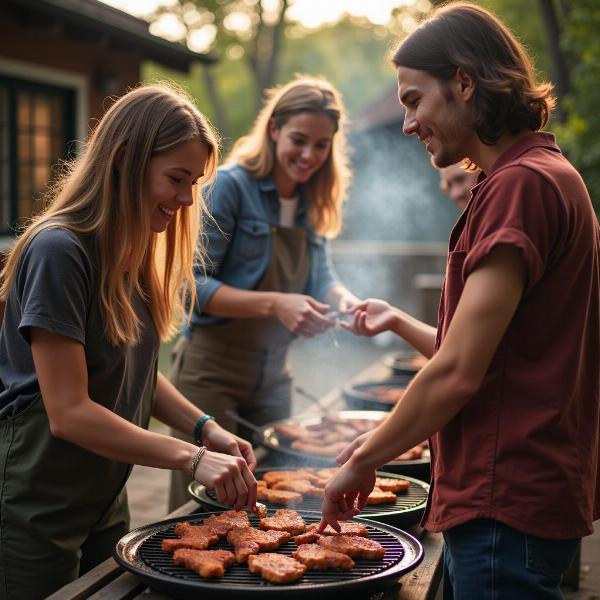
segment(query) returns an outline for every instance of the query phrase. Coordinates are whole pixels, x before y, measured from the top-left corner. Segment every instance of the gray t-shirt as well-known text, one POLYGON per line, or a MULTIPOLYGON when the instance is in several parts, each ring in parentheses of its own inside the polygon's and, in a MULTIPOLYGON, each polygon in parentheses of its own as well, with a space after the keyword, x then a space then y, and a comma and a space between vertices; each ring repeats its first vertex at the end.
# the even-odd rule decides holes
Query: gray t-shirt
POLYGON ((9 417, 21 411, 33 401, 40 392, 30 345, 30 327, 37 327, 75 340, 84 345, 88 375, 88 390, 90 398, 130 421, 139 424, 141 417, 141 399, 148 385, 152 385, 158 353, 159 339, 148 307, 138 295, 134 299, 134 306, 141 323, 139 344, 131 346, 114 346, 106 339, 99 301, 97 260, 92 237, 79 236, 59 226, 41 231, 31 240, 20 259, 13 285, 6 304, 4 320, 0 334, 0 419, 9 417))

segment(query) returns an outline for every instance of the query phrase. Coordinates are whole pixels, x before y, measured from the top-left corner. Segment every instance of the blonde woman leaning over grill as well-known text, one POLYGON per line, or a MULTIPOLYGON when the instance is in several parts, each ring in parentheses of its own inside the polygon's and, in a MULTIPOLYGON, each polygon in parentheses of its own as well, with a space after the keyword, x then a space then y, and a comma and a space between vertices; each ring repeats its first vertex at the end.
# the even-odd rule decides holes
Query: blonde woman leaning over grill
MULTIPOLYGON (((295 336, 313 337, 335 324, 325 313, 349 308, 358 300, 336 280, 330 260, 327 237, 333 237, 340 230, 342 205, 349 179, 343 130, 344 112, 339 93, 326 80, 300 77, 279 88, 272 90, 250 133, 235 144, 226 165, 219 169, 209 204, 215 223, 207 227, 207 273, 197 275, 197 299, 190 326, 186 327, 175 351, 171 379, 184 394, 215 417, 217 421, 233 431, 237 424, 225 413, 229 409, 258 425, 290 415, 291 375, 286 360, 289 344, 295 336)), ((179 506, 185 499, 186 477, 172 474, 171 507, 179 506)))
POLYGON ((43 598, 111 555, 116 541, 127 532, 129 517, 124 486, 132 464, 179 470, 216 489, 221 500, 239 507, 254 504, 257 486, 251 471, 255 461, 250 445, 211 422, 202 436, 206 448, 145 430, 151 414, 177 430, 190 433, 205 414, 185 399, 156 369, 159 340, 168 338, 180 321, 183 298, 194 293, 192 268, 202 202, 197 185, 214 177, 218 152, 216 138, 204 118, 185 97, 163 86, 148 86, 131 91, 112 105, 95 129, 83 153, 57 187, 46 210, 24 231, 10 254, 2 274, 1 296, 7 303, 0 339, 0 459, 2 466, 1 492, 0 598, 17 600, 43 598))

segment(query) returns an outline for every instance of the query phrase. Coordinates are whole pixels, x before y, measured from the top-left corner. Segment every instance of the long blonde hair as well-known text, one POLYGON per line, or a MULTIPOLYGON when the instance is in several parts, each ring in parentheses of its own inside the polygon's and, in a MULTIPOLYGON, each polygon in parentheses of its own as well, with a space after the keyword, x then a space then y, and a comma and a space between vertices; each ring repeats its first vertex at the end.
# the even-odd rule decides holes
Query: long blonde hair
POLYGON ((199 244, 201 218, 204 208, 199 185, 195 186, 195 202, 191 208, 181 208, 162 234, 152 232, 150 226, 150 208, 144 199, 142 191, 144 178, 150 159, 155 155, 169 151, 184 141, 197 138, 208 147, 208 160, 202 182, 213 180, 218 162, 218 140, 210 125, 181 90, 161 84, 142 86, 127 93, 109 108, 93 131, 79 158, 65 166, 63 174, 49 192, 49 202, 44 211, 30 222, 9 254, 1 274, 0 298, 6 300, 14 280, 19 260, 25 248, 37 233, 52 227, 62 227, 80 235, 92 235, 98 254, 99 300, 105 323, 105 335, 113 345, 136 344, 140 325, 132 303, 133 293, 138 292, 146 300, 159 336, 164 340, 177 331, 187 303, 192 307, 195 299, 194 261, 203 261, 203 251, 199 244))
POLYGON ((325 79, 299 76, 285 85, 268 90, 265 104, 257 117, 252 129, 248 135, 241 138, 234 144, 226 162, 238 162, 257 179, 269 176, 274 168, 275 158, 274 145, 269 134, 269 124, 272 118, 280 129, 292 116, 307 112, 327 115, 333 122, 335 127, 330 154, 321 168, 310 178, 305 187, 308 200, 309 222, 317 233, 333 237, 340 231, 342 222, 341 208, 350 182, 351 173, 348 164, 348 156, 344 131, 345 113, 341 97, 338 91, 325 79))

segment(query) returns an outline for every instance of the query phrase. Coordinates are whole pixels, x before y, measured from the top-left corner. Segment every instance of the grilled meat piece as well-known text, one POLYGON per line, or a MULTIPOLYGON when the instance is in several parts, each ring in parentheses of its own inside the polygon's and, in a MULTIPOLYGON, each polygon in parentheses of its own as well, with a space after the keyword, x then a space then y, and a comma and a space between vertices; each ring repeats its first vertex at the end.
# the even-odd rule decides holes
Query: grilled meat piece
POLYGON ((275 583, 285 583, 297 580, 303 576, 306 571, 307 567, 295 559, 285 555, 274 553, 266 553, 248 557, 248 563, 249 569, 252 573, 259 574, 266 580, 275 583))
POLYGON ((367 505, 375 505, 388 503, 395 502, 397 498, 393 492, 384 491, 379 488, 375 486, 372 491, 369 495, 367 499, 367 505))
POLYGON ((326 456, 336 456, 347 446, 347 442, 336 442, 325 445, 321 439, 318 443, 307 442, 309 443, 300 440, 296 440, 291 444, 291 448, 307 454, 312 454, 326 456))
POLYGON ((402 479, 386 478, 380 477, 376 477, 375 487, 376 487, 383 491, 396 493, 408 491, 410 486, 410 482, 406 480, 402 479))
POLYGON ((336 535, 332 536, 321 536, 317 541, 318 544, 325 548, 336 552, 340 552, 349 556, 370 559, 379 559, 383 558, 386 552, 385 548, 376 541, 364 537, 348 535, 336 535))
POLYGON ((289 439, 296 439, 304 437, 311 434, 310 432, 305 426, 293 423, 279 423, 274 425, 275 432, 289 439))
POLYGON ((236 562, 241 563, 246 562, 249 555, 258 553, 265 550, 273 550, 289 540, 291 536, 288 532, 271 530, 265 531, 251 527, 233 528, 227 535, 227 541, 234 546, 236 562))
POLYGON ((212 514, 207 518, 203 520, 204 524, 216 530, 220 537, 224 537, 230 530, 236 527, 246 527, 250 526, 248 515, 245 511, 226 511, 218 515, 212 514))
POLYGON ((183 566, 196 572, 202 577, 221 577, 225 574, 225 569, 231 566, 234 562, 234 556, 232 552, 225 550, 203 550, 179 549, 174 554, 173 559, 176 564, 183 566))
POLYGON ((257 499, 271 503, 282 504, 294 504, 302 502, 303 497, 300 493, 282 490, 274 490, 264 487, 259 487, 257 490, 257 499))
POLYGON ((320 535, 313 530, 312 531, 303 533, 294 537, 293 540, 295 544, 299 546, 303 544, 308 544, 316 542, 320 536, 320 535))
POLYGON ((295 492, 302 494, 306 494, 313 490, 318 490, 309 481, 301 479, 286 479, 273 484, 271 489, 276 490, 283 490, 295 492))
POLYGON ((197 551, 206 550, 211 544, 208 538, 198 537, 182 537, 184 538, 168 539, 163 539, 161 547, 164 552, 172 553, 180 549, 193 549, 197 551))
MULTIPOLYGON (((322 535, 354 535, 364 537, 368 537, 368 530, 366 526, 360 523, 350 522, 341 522, 340 525, 341 529, 340 533, 336 532, 329 524, 324 530, 322 535)), ((316 532, 319 525, 317 522, 306 526, 306 533, 312 532, 316 532)))
POLYGON ((292 535, 296 535, 304 532, 306 525, 303 519, 297 511, 289 509, 278 509, 273 516, 261 519, 260 524, 260 528, 267 530, 286 531, 292 535))
POLYGON ((183 548, 199 550, 204 550, 219 541, 219 534, 214 528, 206 526, 194 526, 184 522, 178 523, 175 527, 175 533, 179 539, 164 539, 162 542, 162 550, 170 553, 183 548))
POLYGON ((292 557, 304 564, 309 569, 319 570, 334 569, 351 570, 354 566, 354 562, 348 555, 327 549, 317 544, 301 544, 296 551, 292 551, 292 557))
POLYGON ((263 474, 262 478, 266 483, 268 487, 272 487, 277 483, 284 480, 303 480, 311 482, 320 480, 314 473, 312 469, 306 468, 300 468, 302 469, 290 470, 268 471, 263 474))

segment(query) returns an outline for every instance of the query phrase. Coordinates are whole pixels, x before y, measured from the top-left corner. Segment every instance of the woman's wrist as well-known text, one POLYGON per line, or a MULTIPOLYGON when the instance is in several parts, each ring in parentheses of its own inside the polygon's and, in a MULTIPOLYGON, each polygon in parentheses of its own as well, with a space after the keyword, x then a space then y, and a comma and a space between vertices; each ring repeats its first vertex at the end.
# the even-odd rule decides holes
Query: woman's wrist
POLYGON ((212 415, 204 414, 199 418, 195 424, 193 431, 193 438, 197 445, 202 445, 202 441, 206 431, 210 430, 210 428, 216 425, 215 419, 212 415))

